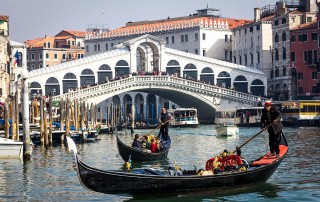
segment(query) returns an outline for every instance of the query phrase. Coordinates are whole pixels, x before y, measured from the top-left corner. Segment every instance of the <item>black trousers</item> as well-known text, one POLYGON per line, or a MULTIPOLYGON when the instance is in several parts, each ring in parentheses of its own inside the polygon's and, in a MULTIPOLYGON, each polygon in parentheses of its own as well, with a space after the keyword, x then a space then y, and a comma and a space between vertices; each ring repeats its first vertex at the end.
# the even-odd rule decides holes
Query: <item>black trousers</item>
POLYGON ((274 153, 279 154, 280 151, 279 146, 279 141, 281 133, 282 132, 274 133, 272 132, 274 131, 269 131, 269 142, 270 152, 272 153, 276 152, 274 153))
POLYGON ((168 131, 169 125, 165 124, 166 125, 161 126, 160 131, 160 135, 163 135, 165 141, 169 140, 168 139, 168 131))

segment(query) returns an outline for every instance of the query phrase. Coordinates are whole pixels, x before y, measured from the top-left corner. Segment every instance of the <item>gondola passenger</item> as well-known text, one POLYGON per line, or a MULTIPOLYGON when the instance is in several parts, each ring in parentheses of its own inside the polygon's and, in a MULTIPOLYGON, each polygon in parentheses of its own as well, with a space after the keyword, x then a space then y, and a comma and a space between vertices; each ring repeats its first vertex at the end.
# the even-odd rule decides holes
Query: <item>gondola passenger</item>
POLYGON ((152 138, 151 143, 150 149, 152 153, 156 153, 157 151, 157 145, 154 138, 153 140, 152 138))
POLYGON ((135 134, 135 137, 133 142, 132 145, 133 148, 140 148, 141 150, 142 146, 142 145, 139 139, 139 135, 137 134, 135 134))

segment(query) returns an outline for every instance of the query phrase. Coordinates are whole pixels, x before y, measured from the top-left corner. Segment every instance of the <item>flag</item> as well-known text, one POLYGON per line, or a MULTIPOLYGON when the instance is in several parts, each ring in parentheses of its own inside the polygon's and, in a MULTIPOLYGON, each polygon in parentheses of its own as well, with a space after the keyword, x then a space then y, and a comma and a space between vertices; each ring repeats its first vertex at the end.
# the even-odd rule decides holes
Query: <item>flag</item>
POLYGON ((14 58, 14 68, 18 63, 19 65, 20 60, 19 57, 19 53, 17 50, 14 56, 15 60, 14 58))

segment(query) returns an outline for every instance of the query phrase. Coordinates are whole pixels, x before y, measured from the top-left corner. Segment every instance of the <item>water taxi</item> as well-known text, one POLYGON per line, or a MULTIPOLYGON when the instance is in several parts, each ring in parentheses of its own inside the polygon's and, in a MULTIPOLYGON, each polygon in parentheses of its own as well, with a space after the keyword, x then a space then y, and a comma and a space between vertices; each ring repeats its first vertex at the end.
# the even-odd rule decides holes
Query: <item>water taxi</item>
POLYGON ((197 127, 199 124, 197 116, 197 109, 193 108, 176 108, 178 109, 168 110, 168 111, 173 117, 172 121, 171 119, 170 122, 170 126, 173 127, 197 127))
POLYGON ((233 136, 238 134, 239 133, 239 129, 236 124, 235 120, 236 116, 236 109, 219 109, 218 111, 217 109, 215 116, 216 130, 217 136, 233 136))

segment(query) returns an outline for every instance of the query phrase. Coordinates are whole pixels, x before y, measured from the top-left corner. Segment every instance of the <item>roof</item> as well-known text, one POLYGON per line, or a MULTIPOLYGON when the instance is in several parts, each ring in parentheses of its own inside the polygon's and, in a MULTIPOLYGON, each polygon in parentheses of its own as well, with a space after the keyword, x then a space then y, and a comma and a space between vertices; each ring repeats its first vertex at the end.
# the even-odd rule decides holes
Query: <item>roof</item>
POLYGON ((27 46, 27 48, 38 48, 43 47, 43 40, 50 38, 54 39, 55 38, 51 36, 47 36, 44 38, 38 38, 31 40, 27 40, 24 42, 27 46))
POLYGON ((292 29, 290 30, 296 30, 311 29, 317 29, 317 19, 314 19, 316 20, 306 23, 302 24, 296 27, 295 27, 292 29))
POLYGON ((74 37, 79 37, 84 38, 86 36, 86 32, 85 31, 81 31, 69 30, 63 30, 62 33, 63 31, 69 33, 71 35, 76 36, 74 37))
POLYGON ((139 23, 131 23, 124 27, 119 28, 105 32, 100 33, 94 32, 88 32, 86 38, 86 39, 107 38, 118 37, 132 35, 136 35, 145 34, 162 31, 176 30, 187 29, 197 27, 206 27, 216 29, 231 29, 253 21, 251 20, 228 18, 204 17, 198 16, 196 17, 188 17, 172 19, 161 20, 153 21, 146 21, 139 23))
POLYGON ((5 21, 9 22, 7 21, 9 21, 9 16, 1 15, 0 16, 0 20, 5 21))

